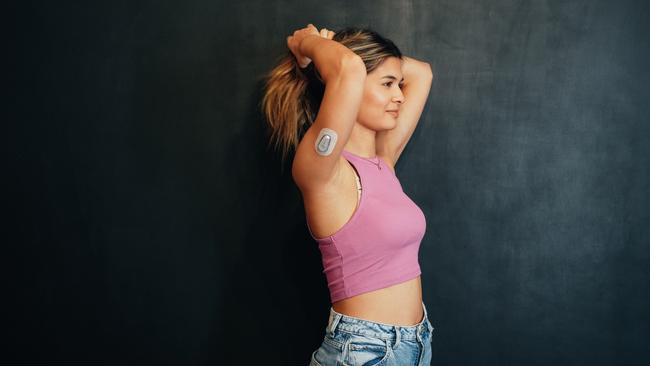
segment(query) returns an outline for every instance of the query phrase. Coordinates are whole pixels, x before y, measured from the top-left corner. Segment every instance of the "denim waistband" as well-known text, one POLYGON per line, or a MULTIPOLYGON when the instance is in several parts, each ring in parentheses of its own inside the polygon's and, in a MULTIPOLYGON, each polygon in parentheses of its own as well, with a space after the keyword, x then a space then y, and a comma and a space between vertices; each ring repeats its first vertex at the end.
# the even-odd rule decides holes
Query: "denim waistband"
POLYGON ((330 314, 327 331, 332 334, 337 329, 351 333, 389 340, 393 341, 397 339, 415 340, 426 331, 432 332, 434 328, 429 321, 426 307, 423 301, 422 303, 424 313, 423 318, 419 323, 409 326, 404 326, 388 324, 372 321, 354 317, 336 312, 331 306, 330 309, 330 314))

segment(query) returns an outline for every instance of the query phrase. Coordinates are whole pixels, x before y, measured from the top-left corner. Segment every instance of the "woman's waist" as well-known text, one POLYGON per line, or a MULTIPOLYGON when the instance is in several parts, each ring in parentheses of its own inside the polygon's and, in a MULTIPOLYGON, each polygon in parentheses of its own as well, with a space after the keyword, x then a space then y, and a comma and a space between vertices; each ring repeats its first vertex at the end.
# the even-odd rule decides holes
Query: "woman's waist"
POLYGON ((334 303, 332 307, 335 311, 344 315, 380 323, 404 326, 409 326, 419 323, 423 317, 421 282, 420 275, 410 280, 388 287, 363 293, 334 303))

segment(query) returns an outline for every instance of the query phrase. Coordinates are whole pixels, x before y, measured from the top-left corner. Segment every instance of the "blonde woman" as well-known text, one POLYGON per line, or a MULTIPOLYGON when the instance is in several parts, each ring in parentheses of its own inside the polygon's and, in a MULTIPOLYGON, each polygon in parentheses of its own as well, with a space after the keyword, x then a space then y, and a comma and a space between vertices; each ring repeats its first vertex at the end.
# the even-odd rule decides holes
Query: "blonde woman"
POLYGON ((310 365, 429 365, 432 357, 432 327, 422 297, 418 251, 427 225, 422 211, 403 191, 393 168, 417 126, 428 96, 433 76, 429 64, 403 55, 394 43, 369 29, 348 27, 335 32, 309 24, 287 37, 288 54, 267 76, 262 106, 271 132, 270 141, 283 148, 283 157, 293 148, 292 176, 303 197, 308 231, 318 244, 332 304, 323 342, 312 354, 310 365))

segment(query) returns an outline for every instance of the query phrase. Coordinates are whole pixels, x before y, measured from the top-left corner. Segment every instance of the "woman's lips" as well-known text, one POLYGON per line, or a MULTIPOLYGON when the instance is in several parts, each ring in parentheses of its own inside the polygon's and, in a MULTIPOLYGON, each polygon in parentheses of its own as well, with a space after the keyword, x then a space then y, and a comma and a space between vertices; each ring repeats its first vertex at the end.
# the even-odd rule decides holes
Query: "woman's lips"
POLYGON ((399 115, 399 113, 397 111, 386 111, 390 114, 392 114, 396 119, 399 115))

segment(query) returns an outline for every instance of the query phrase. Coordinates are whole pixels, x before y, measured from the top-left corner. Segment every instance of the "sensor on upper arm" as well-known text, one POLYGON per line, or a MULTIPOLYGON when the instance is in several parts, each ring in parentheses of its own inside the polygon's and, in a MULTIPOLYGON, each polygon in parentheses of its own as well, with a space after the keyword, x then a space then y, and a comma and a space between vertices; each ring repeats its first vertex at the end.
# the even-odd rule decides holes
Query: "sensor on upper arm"
POLYGON ((337 140, 337 134, 334 130, 327 128, 322 128, 315 142, 315 149, 318 154, 323 156, 327 156, 331 154, 336 144, 337 140))

